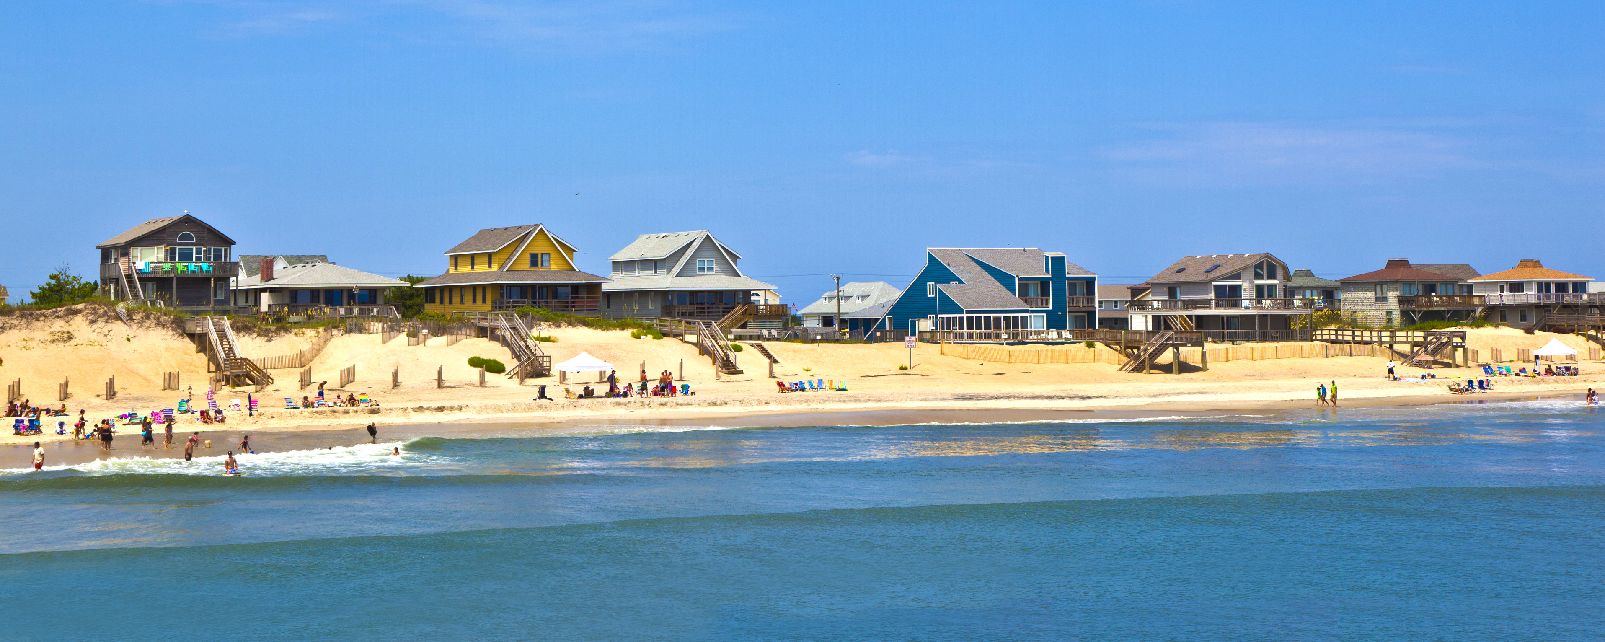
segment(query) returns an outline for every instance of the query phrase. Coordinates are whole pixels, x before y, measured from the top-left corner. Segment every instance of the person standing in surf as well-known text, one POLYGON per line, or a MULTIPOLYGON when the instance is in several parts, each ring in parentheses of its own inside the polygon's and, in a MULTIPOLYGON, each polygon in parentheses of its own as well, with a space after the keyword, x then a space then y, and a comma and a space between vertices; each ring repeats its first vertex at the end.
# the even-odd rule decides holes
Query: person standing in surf
POLYGON ((1330 384, 1328 396, 1332 406, 1338 406, 1338 387, 1334 379, 1330 384))
MULTIPOLYGON (((170 449, 172 445, 173 441, 174 427, 172 421, 164 422, 164 449, 170 449)), ((147 418, 143 421, 149 426, 151 419, 147 418)))
POLYGON ((371 443, 377 444, 377 429, 375 423, 371 423, 366 426, 366 430, 370 437, 371 443))
POLYGON ((242 436, 242 440, 239 449, 242 454, 251 453, 255 452, 251 449, 250 442, 250 438, 248 434, 242 436))
POLYGON ((113 428, 109 421, 103 421, 100 427, 102 447, 109 452, 112 448, 113 436, 113 428))
POLYGON ((154 445, 154 437, 151 425, 148 423, 142 421, 141 428, 141 445, 142 447, 154 445))
POLYGON ((236 460, 233 451, 229 451, 224 462, 225 472, 226 475, 236 475, 240 474, 237 461, 236 460))
POLYGON ((184 448, 184 459, 187 463, 192 460, 195 448, 199 441, 199 433, 195 432, 187 441, 184 448))
POLYGON ((44 464, 45 456, 40 442, 35 441, 33 445, 33 465, 35 471, 41 471, 44 464))

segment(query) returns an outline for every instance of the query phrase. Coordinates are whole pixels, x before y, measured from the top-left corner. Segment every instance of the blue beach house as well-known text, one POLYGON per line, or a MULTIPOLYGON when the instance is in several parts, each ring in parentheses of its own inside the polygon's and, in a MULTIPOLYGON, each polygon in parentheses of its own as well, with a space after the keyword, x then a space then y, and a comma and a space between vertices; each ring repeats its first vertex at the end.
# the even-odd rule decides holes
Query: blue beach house
POLYGON ((1097 327, 1096 274, 1068 261, 1065 254, 1032 248, 928 248, 926 265, 888 310, 878 328, 890 332, 966 331, 971 338, 984 338, 989 331, 1082 329, 1097 327))

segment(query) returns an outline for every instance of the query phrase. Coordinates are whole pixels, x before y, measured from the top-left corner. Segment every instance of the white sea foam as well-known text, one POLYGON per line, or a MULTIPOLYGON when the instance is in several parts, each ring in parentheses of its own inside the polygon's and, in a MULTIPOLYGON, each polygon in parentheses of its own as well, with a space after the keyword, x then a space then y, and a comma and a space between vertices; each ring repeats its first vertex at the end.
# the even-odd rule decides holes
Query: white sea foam
MULTIPOLYGON (((272 476, 369 474, 435 462, 440 457, 410 452, 403 441, 317 449, 236 454, 237 461, 243 473, 253 476, 272 476), (396 457, 390 453, 400 447, 402 454, 396 457)), ((76 464, 44 467, 46 471, 64 471, 96 476, 136 474, 167 475, 220 475, 225 455, 205 455, 186 462, 180 458, 116 457, 76 464)), ((0 469, 0 476, 35 472, 30 468, 20 469, 0 469)))

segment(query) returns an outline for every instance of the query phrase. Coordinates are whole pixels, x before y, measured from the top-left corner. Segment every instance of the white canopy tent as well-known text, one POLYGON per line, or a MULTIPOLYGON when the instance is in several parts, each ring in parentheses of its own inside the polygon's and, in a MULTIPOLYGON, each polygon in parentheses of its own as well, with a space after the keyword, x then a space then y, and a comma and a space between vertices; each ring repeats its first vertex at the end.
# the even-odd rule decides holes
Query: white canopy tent
POLYGON ((587 352, 582 352, 574 357, 553 366, 559 376, 560 383, 566 382, 566 373, 597 373, 599 382, 607 373, 615 371, 613 364, 595 357, 587 352))
POLYGON ((1544 346, 1534 351, 1533 355, 1539 357, 1577 357, 1577 351, 1561 342, 1558 338, 1552 338, 1550 342, 1544 346))

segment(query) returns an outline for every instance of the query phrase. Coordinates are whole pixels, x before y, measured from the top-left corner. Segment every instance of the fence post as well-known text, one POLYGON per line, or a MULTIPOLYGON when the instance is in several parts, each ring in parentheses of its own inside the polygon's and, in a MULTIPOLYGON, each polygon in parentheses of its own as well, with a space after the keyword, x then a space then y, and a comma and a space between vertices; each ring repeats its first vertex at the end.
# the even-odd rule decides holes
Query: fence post
POLYGON ((485 387, 486 383, 486 370, 482 367, 478 369, 478 383, 479 387, 485 387))
POLYGON ((437 388, 444 388, 443 379, 443 366, 439 366, 437 369, 437 388))
POLYGON ((59 386, 58 401, 66 401, 69 397, 69 385, 70 379, 65 377, 59 386))
POLYGON ((678 372, 680 381, 685 381, 684 368, 684 362, 683 358, 679 360, 679 365, 678 372))
POLYGON ((399 365, 393 369, 392 378, 392 388, 398 388, 400 383, 399 378, 399 365))
POLYGON ((106 382, 106 386, 105 399, 110 400, 115 399, 116 395, 115 380, 115 376, 111 376, 106 382))

